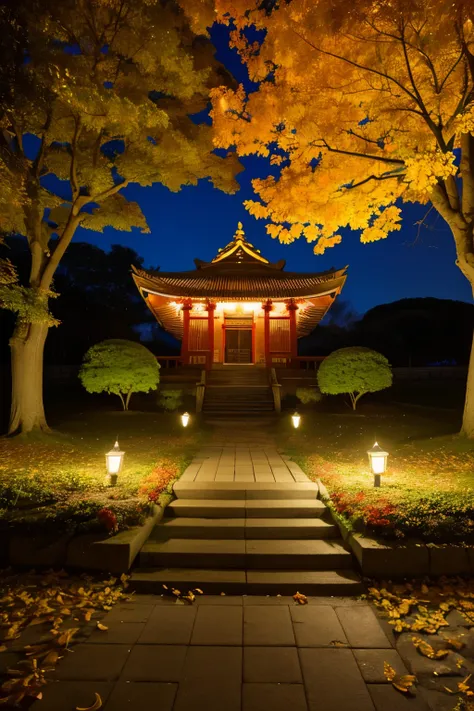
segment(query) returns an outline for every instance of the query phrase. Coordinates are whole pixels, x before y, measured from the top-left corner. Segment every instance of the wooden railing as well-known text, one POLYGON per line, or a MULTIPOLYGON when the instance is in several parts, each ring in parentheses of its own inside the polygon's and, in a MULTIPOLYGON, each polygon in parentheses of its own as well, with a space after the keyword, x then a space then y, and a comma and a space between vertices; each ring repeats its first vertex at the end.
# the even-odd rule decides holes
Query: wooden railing
POLYGON ((272 390, 273 397, 275 410, 277 413, 281 413, 281 386, 278 382, 276 374, 275 368, 271 367, 270 370, 270 383, 272 390))
POLYGON ((181 356, 156 356, 156 359, 161 367, 165 369, 172 368, 179 368, 182 364, 182 360, 181 356))
POLYGON ((204 398, 206 381, 206 371, 204 368, 201 373, 201 377, 200 381, 196 385, 196 413, 200 413, 202 410, 204 398))
POLYGON ((292 365, 296 368, 311 370, 316 370, 324 359, 327 357, 325 356, 297 356, 292 359, 292 365))

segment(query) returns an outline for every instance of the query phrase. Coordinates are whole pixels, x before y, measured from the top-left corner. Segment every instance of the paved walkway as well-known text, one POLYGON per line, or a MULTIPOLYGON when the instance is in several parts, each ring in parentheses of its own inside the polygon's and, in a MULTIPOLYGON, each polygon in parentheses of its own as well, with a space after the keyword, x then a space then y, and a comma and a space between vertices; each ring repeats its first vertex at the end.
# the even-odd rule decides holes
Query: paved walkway
POLYGON ((280 454, 274 446, 260 446, 249 444, 229 444, 222 446, 207 446, 201 449, 181 477, 180 481, 187 482, 191 481, 202 482, 276 482, 280 483, 307 482, 308 478, 295 463, 280 454))
POLYGON ((87 641, 72 648, 58 666, 54 681, 46 687, 37 711, 72 711, 77 707, 89 707, 98 692, 107 711, 307 711, 429 711, 421 696, 407 699, 385 681, 382 664, 387 660, 398 672, 405 673, 405 668, 394 646, 393 634, 382 625, 367 602, 348 598, 310 598, 308 606, 297 605, 291 598, 241 597, 198 597, 194 605, 177 605, 169 598, 136 595, 134 602, 117 605, 103 620, 109 631, 93 630, 87 641))

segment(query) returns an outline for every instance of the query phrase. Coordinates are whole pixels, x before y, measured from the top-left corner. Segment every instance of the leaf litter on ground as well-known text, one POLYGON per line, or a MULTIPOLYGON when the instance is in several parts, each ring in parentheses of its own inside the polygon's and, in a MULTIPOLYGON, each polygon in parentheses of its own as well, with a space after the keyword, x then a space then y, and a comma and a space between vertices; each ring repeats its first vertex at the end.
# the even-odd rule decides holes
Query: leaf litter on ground
MULTIPOLYGON (((6 570, 0 577, 0 651, 8 651, 14 642, 17 650, 23 632, 30 627, 43 626, 44 630, 38 642, 24 645, 19 653, 25 656, 6 672, 0 686, 0 706, 18 706, 32 699, 41 699, 42 689, 47 682, 47 674, 53 672, 59 660, 67 654, 71 645, 77 642, 76 636, 90 621, 93 616, 108 611, 119 601, 127 599, 125 592, 128 582, 128 575, 103 579, 86 575, 70 576, 64 571, 51 571, 42 574, 30 573, 17 575, 6 570)), ((103 704, 97 693, 91 709, 95 711, 103 704)), ((107 627, 97 620, 96 627, 104 632, 107 627)))
MULTIPOLYGON (((423 582, 416 581, 399 584, 375 582, 368 588, 367 598, 387 617, 395 633, 414 632, 440 637, 443 641, 443 648, 435 649, 428 641, 417 635, 412 636, 412 642, 422 656, 435 660, 445 659, 452 651, 457 653, 465 647, 465 642, 448 633, 439 634, 449 623, 446 617, 452 610, 457 610, 464 619, 464 627, 474 627, 474 580, 459 577, 451 578, 444 576, 435 581, 423 582)), ((474 693, 470 685, 470 675, 458 684, 457 691, 444 687, 445 692, 462 695, 458 707, 464 711, 474 711, 473 697, 474 693)), ((400 691, 407 692, 416 681, 415 676, 406 690, 407 675, 398 678, 392 667, 385 661, 384 670, 386 678, 400 691)), ((457 657, 456 666, 459 670, 463 667, 463 657, 457 657)))

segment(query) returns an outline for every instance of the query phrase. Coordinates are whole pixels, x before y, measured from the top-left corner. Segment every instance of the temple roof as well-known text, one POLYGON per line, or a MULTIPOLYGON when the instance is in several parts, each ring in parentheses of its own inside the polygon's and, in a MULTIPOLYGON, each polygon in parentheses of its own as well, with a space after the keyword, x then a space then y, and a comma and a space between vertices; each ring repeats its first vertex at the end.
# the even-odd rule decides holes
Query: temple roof
POLYGON ((346 279, 346 269, 334 270, 318 273, 284 272, 285 261, 270 263, 246 238, 240 222, 232 241, 221 250, 211 262, 195 259, 196 270, 177 272, 152 272, 133 268, 133 278, 143 296, 148 293, 176 298, 251 300, 264 299, 307 298, 340 291, 346 279))

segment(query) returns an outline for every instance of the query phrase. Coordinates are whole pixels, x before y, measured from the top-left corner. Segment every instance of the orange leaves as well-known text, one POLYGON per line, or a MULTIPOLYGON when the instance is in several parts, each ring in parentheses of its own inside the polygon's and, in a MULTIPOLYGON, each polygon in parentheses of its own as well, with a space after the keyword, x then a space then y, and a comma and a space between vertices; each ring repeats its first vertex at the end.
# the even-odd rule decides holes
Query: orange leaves
POLYGON ((435 651, 433 647, 427 642, 418 637, 412 637, 412 641, 414 645, 422 655, 431 659, 443 659, 448 656, 450 650, 446 649, 442 649, 435 651))
POLYGON ((391 666, 388 662, 384 662, 384 675, 387 680, 392 683, 392 686, 399 691, 406 694, 410 692, 412 687, 416 681, 416 677, 413 675, 397 675, 396 671, 391 666))
POLYGON ((374 242, 387 237, 390 232, 395 231, 399 231, 401 228, 401 209, 393 205, 392 205, 386 208, 372 221, 371 225, 363 230, 361 234, 360 241, 364 243, 374 242))
MULTIPOLYGON (((458 2, 448 6, 441 0, 432 1, 428 13, 426 3, 363 3, 357 12, 352 3, 307 0, 279 4, 277 12, 259 12, 254 5, 233 0, 216 0, 216 20, 235 24, 230 41, 259 87, 245 95, 241 86, 236 93, 223 88, 213 92, 214 144, 220 147, 236 147, 237 155, 269 155, 269 165, 279 165, 281 159, 272 152, 275 142, 285 153, 285 167, 270 185, 254 182, 255 190, 272 225, 319 224, 329 238, 315 250, 319 254, 338 243, 334 238, 344 226, 360 231, 363 244, 381 240, 399 228, 399 219, 378 218, 383 207, 398 211, 397 200, 427 202, 437 181, 444 182, 456 174, 451 145, 458 148, 460 133, 474 133, 474 109, 458 114, 464 100, 463 71, 458 59, 463 53, 462 40, 454 28, 464 26, 472 42, 472 22, 468 9, 458 2), (257 42, 249 40, 245 29, 251 24, 265 30, 257 42), (400 21, 405 29, 401 37, 400 21)), ((290 244, 289 233, 282 231, 283 243, 290 244)))
MULTIPOLYGON (((122 576, 121 585, 117 587, 117 579, 100 581, 83 574, 80 579, 69 579, 65 573, 51 573, 40 576, 18 576, 0 581, 5 592, 0 601, 0 625, 5 643, 0 647, 0 651, 7 651, 10 640, 19 638, 23 629, 32 625, 49 627, 50 639, 42 635, 40 643, 24 646, 25 658, 16 664, 14 669, 7 670, 10 677, 2 686, 0 692, 0 705, 19 705, 26 697, 41 698, 41 688, 46 682, 45 673, 52 670, 74 642, 80 630, 80 626, 68 626, 73 621, 81 619, 87 624, 95 611, 110 609, 122 596, 123 587, 127 584, 128 576, 122 576)), ((103 632, 108 628, 99 621, 96 627, 103 632)), ((101 707, 96 700, 93 710, 101 707)))
POLYGON ((298 592, 297 591, 293 597, 293 598, 298 604, 303 605, 308 604, 308 602, 307 597, 303 594, 298 592))

